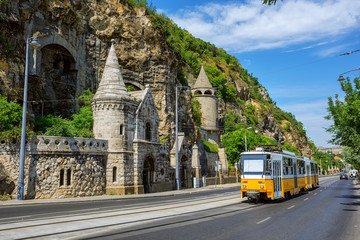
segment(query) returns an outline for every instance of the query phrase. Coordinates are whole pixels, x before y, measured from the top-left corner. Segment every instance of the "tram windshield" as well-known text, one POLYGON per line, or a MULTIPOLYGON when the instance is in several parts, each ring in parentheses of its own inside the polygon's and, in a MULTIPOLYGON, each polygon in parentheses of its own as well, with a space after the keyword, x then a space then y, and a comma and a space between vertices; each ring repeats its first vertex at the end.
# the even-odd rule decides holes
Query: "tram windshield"
POLYGON ((241 164, 242 162, 242 173, 245 174, 263 174, 264 170, 264 162, 266 158, 266 155, 262 154, 255 154, 257 155, 252 154, 250 155, 242 155, 241 164))

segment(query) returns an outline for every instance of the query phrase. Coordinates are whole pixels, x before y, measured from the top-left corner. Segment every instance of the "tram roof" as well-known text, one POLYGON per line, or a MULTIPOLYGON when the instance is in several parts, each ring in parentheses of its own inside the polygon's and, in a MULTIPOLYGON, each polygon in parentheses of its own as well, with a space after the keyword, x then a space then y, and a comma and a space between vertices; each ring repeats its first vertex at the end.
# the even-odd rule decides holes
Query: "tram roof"
POLYGON ((318 164, 313 160, 309 159, 308 157, 302 156, 297 156, 291 152, 287 151, 281 151, 283 152, 277 151, 270 152, 266 151, 252 150, 253 151, 246 152, 242 152, 241 155, 250 155, 265 154, 269 154, 284 155, 293 157, 300 158, 303 160, 312 162, 318 164), (288 154, 288 153, 292 153, 293 154, 288 154))

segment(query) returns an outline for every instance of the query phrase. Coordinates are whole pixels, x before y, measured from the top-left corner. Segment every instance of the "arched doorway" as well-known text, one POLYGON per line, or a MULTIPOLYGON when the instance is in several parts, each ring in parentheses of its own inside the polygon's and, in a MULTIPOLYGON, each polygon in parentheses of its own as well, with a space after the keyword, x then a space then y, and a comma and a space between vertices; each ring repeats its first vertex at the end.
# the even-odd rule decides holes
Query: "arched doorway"
POLYGON ((150 193, 152 189, 151 190, 154 173, 154 161, 152 157, 148 156, 145 160, 144 164, 143 173, 143 179, 144 193, 150 193))
POLYGON ((188 186, 187 181, 188 183, 188 171, 187 162, 187 158, 184 154, 181 159, 181 163, 180 180, 180 184, 181 188, 187 188, 188 186))
POLYGON ((44 46, 41 50, 42 59, 41 60, 40 77, 33 79, 31 84, 29 84, 29 91, 33 93, 29 97, 29 101, 34 101, 31 105, 33 114, 38 117, 46 116, 48 114, 53 114, 57 116, 70 117, 75 111, 76 101, 78 96, 76 96, 77 86, 77 71, 75 67, 76 62, 74 58, 68 50, 60 45, 56 44, 51 44, 44 46))

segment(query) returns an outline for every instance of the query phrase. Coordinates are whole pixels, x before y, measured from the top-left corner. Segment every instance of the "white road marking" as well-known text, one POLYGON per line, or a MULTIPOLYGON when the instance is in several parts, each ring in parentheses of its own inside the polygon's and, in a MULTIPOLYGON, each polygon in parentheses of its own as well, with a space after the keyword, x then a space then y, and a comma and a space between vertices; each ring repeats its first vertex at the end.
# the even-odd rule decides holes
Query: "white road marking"
POLYGON ((320 192, 324 191, 322 190, 321 188, 320 192))
POLYGON ((314 193, 314 195, 317 195, 319 193, 314 193))
POLYGON ((264 219, 256 223, 256 224, 260 224, 272 218, 270 217, 268 217, 264 219))
POLYGON ((308 198, 305 198, 304 201, 308 200, 308 198))
POLYGON ((293 205, 288 208, 289 209, 291 209, 295 207, 295 205, 293 205))

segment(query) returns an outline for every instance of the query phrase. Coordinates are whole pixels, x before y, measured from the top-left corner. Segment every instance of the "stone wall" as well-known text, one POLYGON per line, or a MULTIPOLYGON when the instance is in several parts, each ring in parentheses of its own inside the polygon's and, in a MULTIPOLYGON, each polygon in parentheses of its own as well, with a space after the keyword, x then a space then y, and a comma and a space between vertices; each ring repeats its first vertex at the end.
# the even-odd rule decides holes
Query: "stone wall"
POLYGON ((208 167, 207 171, 208 169, 207 175, 208 177, 213 176, 217 175, 216 174, 215 170, 216 162, 217 161, 219 161, 219 157, 217 153, 212 153, 206 152, 207 164, 208 167))
MULTIPOLYGON (((106 190, 106 180, 105 171, 107 160, 107 149, 108 145, 107 141, 95 139, 77 138, 49 137, 47 136, 38 136, 31 139, 27 145, 24 176, 25 190, 24 194, 26 199, 41 198, 59 198, 81 196, 91 196, 104 194, 106 190)), ((19 168, 19 144, 5 141, 0 141, 0 163, 7 171, 7 179, 17 185, 19 168)), ((16 198, 17 187, 10 193, 12 198, 16 198)))

